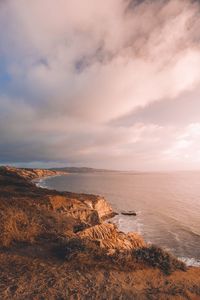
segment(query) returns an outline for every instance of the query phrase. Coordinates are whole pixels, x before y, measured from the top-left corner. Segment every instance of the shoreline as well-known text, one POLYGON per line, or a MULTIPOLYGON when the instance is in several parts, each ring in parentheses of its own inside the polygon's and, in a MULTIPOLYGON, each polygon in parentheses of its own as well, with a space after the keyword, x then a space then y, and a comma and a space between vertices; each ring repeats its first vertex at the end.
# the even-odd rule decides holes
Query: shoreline
MULTIPOLYGON (((185 257, 177 256, 177 258, 184 262, 189 267, 195 267, 199 268, 200 266, 200 260, 196 259, 192 257, 185 257)), ((44 186, 43 187, 42 182, 49 178, 52 178, 61 176, 69 174, 70 173, 67 173, 65 174, 51 175, 39 178, 34 180, 35 183, 36 181, 36 186, 41 188, 48 189, 55 189, 48 186, 44 186)), ((120 218, 120 216, 123 217, 123 214, 119 213, 114 214, 111 218, 107 218, 103 221, 107 221, 108 223, 112 223, 116 225, 119 228, 119 225, 117 221, 114 221, 113 223, 113 218, 117 217, 120 218)), ((133 232, 132 229, 124 231, 125 230, 121 229, 120 230, 126 234, 129 232, 133 232)), ((147 244, 151 245, 153 243, 149 241, 147 244)), ((134 232, 138 232, 137 233, 142 235, 142 233, 140 232, 134 231, 134 232)), ((77 193, 76 191, 72 191, 72 192, 77 193)), ((68 192, 64 190, 63 190, 63 192, 68 192)), ((171 252, 170 249, 169 251, 171 252)))
POLYGON ((200 296, 200 268, 188 267, 175 257, 161 248, 147 245, 141 236, 133 232, 126 234, 120 231, 116 225, 104 222, 104 217, 109 216, 113 211, 108 202, 102 197, 94 195, 66 192, 39 188, 31 181, 39 174, 45 175, 48 171, 7 168, 0 168, 0 282, 0 299, 7 299, 68 299, 105 299, 109 300, 118 299, 163 299, 175 297, 188 298, 190 294, 192 300, 200 296))
POLYGON ((46 187, 41 185, 42 182, 49 178, 59 177, 65 175, 69 174, 67 173, 63 174, 51 175, 39 177, 32 180, 32 184, 33 182, 37 187, 50 189, 52 188, 46 187))

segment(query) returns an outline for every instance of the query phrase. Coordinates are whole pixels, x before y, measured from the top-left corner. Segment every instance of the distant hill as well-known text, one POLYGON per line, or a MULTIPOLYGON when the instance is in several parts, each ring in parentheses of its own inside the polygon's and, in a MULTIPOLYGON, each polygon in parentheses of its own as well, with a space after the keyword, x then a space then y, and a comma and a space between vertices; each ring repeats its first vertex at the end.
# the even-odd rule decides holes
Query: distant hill
POLYGON ((86 167, 64 167, 62 168, 52 168, 49 170, 57 171, 61 171, 71 173, 89 173, 110 172, 116 172, 118 171, 103 169, 98 169, 86 167))
MULTIPOLYGON (((115 214, 107 201, 101 196, 56 191, 38 187, 33 183, 32 179, 55 175, 58 171, 53 170, 13 168, 9 166, 0 168, 0 299, 4 300, 49 299, 80 299, 84 300, 93 299, 139 299, 144 300, 163 299, 200 299, 200 268, 196 267, 187 268, 185 264, 165 250, 154 245, 147 244, 139 234, 133 232, 125 233, 120 231, 115 224, 108 220, 115 214)), ((76 171, 80 170, 95 171, 95 169, 85 168, 75 168, 76 171)), ((185 243, 189 242, 186 238, 185 243)))

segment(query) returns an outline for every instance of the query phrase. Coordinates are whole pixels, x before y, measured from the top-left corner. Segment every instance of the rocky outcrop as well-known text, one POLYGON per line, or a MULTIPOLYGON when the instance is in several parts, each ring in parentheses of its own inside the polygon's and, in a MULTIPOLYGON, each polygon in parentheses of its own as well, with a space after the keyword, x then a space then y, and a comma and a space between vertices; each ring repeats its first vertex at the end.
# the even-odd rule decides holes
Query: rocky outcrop
POLYGON ((0 168, 0 173, 5 175, 16 176, 26 179, 31 180, 44 177, 53 176, 57 175, 66 174, 66 173, 59 171, 50 170, 46 169, 35 169, 21 168, 17 168, 9 166, 3 166, 1 167, 0 168))
POLYGON ((116 214, 112 209, 108 202, 102 197, 93 195, 79 194, 71 193, 67 192, 67 193, 63 192, 62 195, 54 195, 49 197, 50 203, 51 201, 52 208, 58 212, 68 215, 72 215, 74 217, 79 219, 84 222, 88 222, 89 219, 92 220, 92 225, 100 224, 100 220, 104 220, 112 217, 116 214))
POLYGON ((63 193, 63 195, 52 195, 48 197, 52 206, 53 210, 59 213, 63 214, 67 216, 71 216, 81 222, 87 223, 93 226, 100 223, 102 218, 106 218, 110 217, 113 213, 112 209, 108 203, 106 206, 106 201, 97 196, 91 195, 83 195, 79 198, 78 194, 75 199, 73 193, 70 198, 68 192, 67 194, 63 193))
POLYGON ((106 224, 102 224, 94 226, 84 230, 78 234, 82 239, 86 238, 93 241, 98 241, 100 246, 100 247, 105 248, 109 250, 111 249, 116 250, 122 250, 126 251, 141 248, 146 246, 146 244, 141 236, 140 237, 137 233, 133 233, 125 234, 123 232, 119 232, 115 224, 108 224, 104 223, 106 224))
POLYGON ((101 219, 105 219, 111 217, 112 217, 118 213, 113 212, 112 208, 109 204, 103 197, 98 196, 97 195, 95 199, 88 199, 84 201, 89 207, 97 211, 99 216, 101 219))
POLYGON ((136 216, 137 215, 135 211, 121 211, 122 216, 123 215, 132 216, 136 216))
POLYGON ((100 299, 106 299, 110 300, 117 299, 200 299, 200 268, 190 268, 186 271, 183 264, 160 249, 149 247, 137 233, 124 233, 119 231, 115 225, 110 223, 106 224, 102 220, 112 214, 112 209, 105 199, 99 196, 56 191, 39 188, 31 180, 43 176, 56 175, 55 171, 26 169, 18 169, 10 167, 1 167, 0 172, 0 299, 16 300, 35 299, 100 299))

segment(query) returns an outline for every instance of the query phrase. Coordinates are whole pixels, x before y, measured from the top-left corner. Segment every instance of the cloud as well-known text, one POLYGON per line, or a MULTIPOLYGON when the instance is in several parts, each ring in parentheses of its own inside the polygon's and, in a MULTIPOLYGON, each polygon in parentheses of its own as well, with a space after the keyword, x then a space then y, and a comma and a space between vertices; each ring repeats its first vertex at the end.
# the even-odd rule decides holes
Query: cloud
POLYGON ((177 127, 183 127, 188 124, 196 122, 200 122, 200 117, 199 113, 200 107, 200 103, 199 99, 200 91, 198 87, 192 91, 182 94, 174 99, 168 99, 168 98, 153 102, 150 103, 144 107, 140 107, 140 106, 129 113, 112 121, 111 120, 111 124, 118 126, 122 126, 128 127, 139 122, 142 122, 146 124, 151 123, 155 123, 161 126, 166 126, 170 124, 177 127))
MULTIPOLYGON (((0 2, 0 34, 1 38, 0 49, 0 156, 2 162, 53 162, 85 164, 105 167, 106 163, 113 168, 136 168, 153 168, 153 160, 157 159, 158 167, 162 167, 164 150, 168 149, 180 131, 180 118, 177 108, 187 107, 186 95, 196 92, 197 100, 200 80, 199 3, 190 0, 148 1, 110 0, 102 2, 95 0, 86 0, 81 2, 77 0, 60 1, 46 0, 10 0, 0 2), (165 121, 159 120, 159 115, 164 115, 168 111, 165 121), (170 115, 174 108, 175 112, 173 120, 170 115), (177 115, 179 120, 175 121, 177 115)), ((193 122, 192 109, 188 122, 193 122)))
POLYGON ((198 169, 200 161, 200 123, 191 123, 183 129, 181 133, 177 136, 173 144, 166 150, 163 153, 167 162, 172 164, 175 160, 175 163, 179 165, 181 169, 186 168, 187 170, 189 166, 189 168, 198 169))

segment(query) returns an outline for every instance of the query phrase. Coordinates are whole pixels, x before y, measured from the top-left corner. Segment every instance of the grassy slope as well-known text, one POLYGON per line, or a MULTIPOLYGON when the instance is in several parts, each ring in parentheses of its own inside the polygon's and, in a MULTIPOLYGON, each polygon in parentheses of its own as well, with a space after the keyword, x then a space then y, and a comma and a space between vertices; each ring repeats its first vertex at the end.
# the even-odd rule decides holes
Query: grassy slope
POLYGON ((0 299, 132 299, 200 299, 200 268, 190 268, 184 272, 184 266, 175 259, 160 249, 147 247, 140 237, 133 235, 128 236, 121 233, 112 225, 102 225, 97 212, 88 206, 88 201, 93 203, 98 200, 97 196, 68 193, 61 193, 35 187, 26 177, 12 170, 0 169, 0 299))

